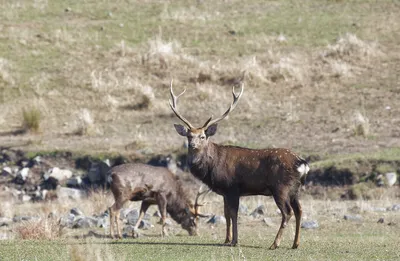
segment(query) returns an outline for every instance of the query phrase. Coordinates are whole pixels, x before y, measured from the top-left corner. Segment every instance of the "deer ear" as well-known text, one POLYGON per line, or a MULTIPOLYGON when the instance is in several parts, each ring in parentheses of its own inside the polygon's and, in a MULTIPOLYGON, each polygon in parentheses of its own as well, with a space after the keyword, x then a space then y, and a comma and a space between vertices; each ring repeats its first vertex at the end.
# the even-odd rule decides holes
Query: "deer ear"
POLYGON ((217 131, 217 126, 218 124, 216 123, 214 124, 213 124, 206 129, 205 133, 207 137, 213 136, 217 131))
POLYGON ((187 129, 183 126, 179 124, 174 124, 174 126, 179 135, 184 136, 186 137, 188 133, 187 129))

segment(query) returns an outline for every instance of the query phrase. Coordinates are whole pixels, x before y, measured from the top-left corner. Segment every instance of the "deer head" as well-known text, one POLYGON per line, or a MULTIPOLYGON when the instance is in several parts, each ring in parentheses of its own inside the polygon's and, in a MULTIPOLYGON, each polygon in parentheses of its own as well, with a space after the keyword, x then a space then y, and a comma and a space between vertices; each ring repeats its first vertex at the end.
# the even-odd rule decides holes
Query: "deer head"
POLYGON ((171 108, 175 114, 186 126, 178 124, 174 125, 177 132, 182 136, 187 137, 188 141, 189 151, 201 151, 206 148, 210 137, 214 135, 217 130, 218 122, 219 122, 229 115, 229 114, 236 106, 243 92, 244 86, 242 82, 240 85, 240 93, 238 94, 235 93, 235 86, 232 87, 233 101, 227 111, 220 117, 214 120, 212 116, 208 119, 202 127, 198 128, 193 127, 193 125, 178 112, 177 107, 177 101, 179 97, 185 93, 186 89, 178 95, 173 94, 172 80, 171 79, 170 88, 170 92, 171 96, 170 105, 171 108))

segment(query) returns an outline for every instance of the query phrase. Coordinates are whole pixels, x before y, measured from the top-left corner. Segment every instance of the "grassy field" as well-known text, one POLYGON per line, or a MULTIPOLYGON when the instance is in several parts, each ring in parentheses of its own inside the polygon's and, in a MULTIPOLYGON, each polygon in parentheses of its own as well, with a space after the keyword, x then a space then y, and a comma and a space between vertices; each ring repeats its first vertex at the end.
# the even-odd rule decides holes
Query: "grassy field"
MULTIPOLYGON (((35 153, 39 151, 67 151, 92 155, 121 154, 136 159, 145 159, 157 154, 182 153, 184 141, 174 130, 173 124, 178 122, 168 106, 169 82, 173 78, 176 92, 188 88, 179 103, 179 111, 198 127, 212 115, 221 115, 231 103, 231 85, 245 71, 245 91, 235 111, 220 124, 219 130, 213 140, 220 143, 254 147, 288 147, 305 156, 318 156, 312 167, 336 166, 361 171, 359 161, 380 161, 378 173, 398 170, 400 139, 400 35, 399 2, 390 0, 309 0, 187 1, 93 0, 77 1, 18 0, 2 2, 0 6, 0 145, 35 153)), ((316 200, 307 195, 303 198, 304 220, 317 220, 321 227, 315 230, 303 230, 299 250, 290 250, 294 234, 294 220, 286 230, 281 248, 275 251, 267 250, 277 231, 280 218, 271 199, 248 198, 249 209, 263 203, 275 225, 270 228, 261 221, 243 217, 239 226, 239 246, 235 248, 219 246, 224 239, 224 226, 200 225, 201 237, 189 237, 178 229, 175 235, 160 239, 158 226, 145 232, 142 238, 116 241, 94 235, 104 235, 107 231, 64 231, 65 235, 49 240, 21 240, 13 227, 0 227, 0 233, 12 234, 15 239, 0 241, 0 260, 307 260, 399 260, 400 212, 375 212, 370 207, 389 207, 399 201, 395 187, 391 194, 378 191, 381 196, 369 201, 344 201, 316 200), (348 213, 363 215, 363 222, 344 221, 342 216, 348 213), (382 216, 385 224, 376 223, 382 216)), ((101 197, 83 202, 63 202, 18 204, 6 201, 0 205, 1 216, 28 215, 38 214, 44 217, 52 211, 61 214, 78 205, 88 213, 99 213, 111 204, 110 199, 101 197)), ((207 212, 222 214, 222 204, 220 199, 211 204, 207 212)))
MULTIPOLYGON (((272 260, 398 260, 400 256, 398 252, 400 226, 400 217, 399 212, 388 211, 382 212, 371 210, 377 207, 390 207, 395 201, 387 198, 379 200, 367 201, 338 201, 303 199, 304 220, 317 220, 320 228, 310 230, 302 229, 300 247, 296 250, 291 249, 292 241, 294 237, 294 219, 290 222, 285 232, 281 247, 275 251, 268 249, 274 238, 280 222, 280 217, 272 200, 261 197, 243 198, 242 203, 246 205, 251 209, 261 203, 266 206, 267 212, 264 217, 270 218, 273 225, 268 226, 259 218, 253 218, 245 214, 240 215, 239 232, 239 246, 234 248, 222 246, 225 234, 225 225, 207 225, 204 219, 200 224, 200 236, 190 237, 175 224, 170 229, 170 236, 166 238, 160 238, 161 227, 157 225, 149 230, 142 231, 142 236, 137 239, 112 240, 108 237, 109 232, 101 229, 95 230, 64 230, 63 236, 49 240, 19 240, 18 236, 13 240, 0 241, 0 252, 1 260, 272 260), (346 215, 362 215, 362 221, 351 221, 342 219, 346 215), (384 224, 377 223, 378 218, 384 218, 384 224)), ((214 197, 204 211, 220 214, 222 209, 221 197, 214 197)), ((16 210, 24 208, 25 213, 32 211, 43 213, 43 209, 49 210, 49 206, 32 205, 17 206, 16 210)), ((84 212, 89 212, 94 198, 79 205, 84 212)), ((61 207, 54 204, 55 209, 61 207)), ((64 201, 64 208, 68 207, 64 201)))
POLYGON ((400 66, 399 5, 392 1, 323 1, 309 0, 298 3, 290 0, 265 2, 257 0, 241 1, 129 1, 28 1, 20 0, 3 3, 0 8, 0 144, 26 150, 68 150, 88 152, 116 152, 126 154, 148 154, 169 153, 180 149, 183 141, 174 131, 172 124, 177 122, 168 106, 168 83, 174 78, 176 90, 189 89, 178 105, 186 117, 197 125, 202 124, 211 114, 219 115, 229 106, 231 83, 246 70, 245 91, 238 107, 229 119, 224 121, 214 140, 218 142, 255 147, 290 147, 303 154, 322 154, 361 153, 399 146, 400 124, 399 109, 396 105, 400 97, 398 77, 400 66))

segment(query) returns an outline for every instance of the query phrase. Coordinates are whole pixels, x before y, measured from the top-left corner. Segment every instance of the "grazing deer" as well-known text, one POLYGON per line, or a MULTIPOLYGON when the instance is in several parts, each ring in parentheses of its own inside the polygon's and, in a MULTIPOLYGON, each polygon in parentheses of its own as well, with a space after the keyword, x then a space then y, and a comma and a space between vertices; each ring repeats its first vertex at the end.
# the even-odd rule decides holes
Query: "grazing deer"
POLYGON ((111 190, 115 199, 115 203, 109 208, 110 212, 110 233, 112 238, 114 238, 114 221, 117 227, 118 237, 122 238, 119 222, 120 210, 126 201, 142 201, 138 220, 134 227, 133 236, 139 227, 141 221, 150 205, 157 204, 161 214, 162 228, 162 236, 166 235, 166 212, 191 235, 197 235, 197 231, 196 218, 205 216, 197 212, 200 205, 198 202, 199 197, 207 191, 199 192, 197 195, 194 206, 191 203, 184 192, 180 182, 167 168, 161 167, 156 167, 144 164, 122 164, 111 169, 109 173, 111 180, 111 190))
POLYGON ((280 243, 283 231, 294 212, 296 220, 296 230, 293 248, 297 248, 299 244, 299 234, 302 211, 299 199, 299 188, 305 181, 306 176, 309 170, 309 166, 307 162, 289 150, 280 148, 258 149, 251 149, 232 146, 225 146, 213 143, 209 139, 217 132, 217 123, 224 119, 236 106, 243 92, 243 86, 242 82, 240 93, 236 94, 233 86, 232 90, 233 100, 228 110, 220 117, 213 120, 211 116, 202 127, 196 128, 177 111, 177 100, 186 90, 176 96, 173 92, 171 80, 170 92, 171 96, 170 106, 175 114, 188 128, 178 124, 174 125, 177 133, 188 138, 188 163, 192 174, 224 198, 224 213, 226 220, 226 237, 225 244, 235 246, 238 241, 237 221, 239 201, 240 196, 259 195, 272 196, 281 212, 282 218, 280 228, 270 249, 276 249, 280 243), (234 233, 232 238, 231 227, 234 233))

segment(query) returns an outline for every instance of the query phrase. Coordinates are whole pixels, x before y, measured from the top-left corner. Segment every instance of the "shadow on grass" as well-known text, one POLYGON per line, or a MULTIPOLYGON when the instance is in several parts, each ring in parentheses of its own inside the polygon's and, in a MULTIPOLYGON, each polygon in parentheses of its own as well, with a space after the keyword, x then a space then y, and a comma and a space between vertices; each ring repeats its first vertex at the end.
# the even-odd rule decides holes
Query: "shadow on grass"
MULTIPOLYGON (((224 247, 230 247, 229 245, 214 243, 200 243, 192 242, 194 243, 182 242, 142 242, 126 241, 123 239, 115 239, 114 241, 108 242, 110 241, 104 242, 90 242, 90 244, 104 244, 127 245, 168 245, 172 246, 176 245, 191 246, 201 246, 224 247)), ((74 236, 75 239, 100 238, 98 239, 108 239, 112 240, 111 236, 110 235, 106 235, 94 232, 95 231, 89 231, 88 234, 80 236, 74 236)), ((260 249, 264 247, 259 246, 255 246, 245 245, 239 244, 240 247, 260 249)), ((151 238, 158 237, 162 238, 160 236, 150 235, 146 235, 145 238, 151 238)), ((76 243, 79 244, 83 244, 81 243, 76 243)))
POLYGON ((0 136, 14 136, 23 135, 27 133, 27 130, 23 128, 19 129, 10 131, 0 132, 0 136))

